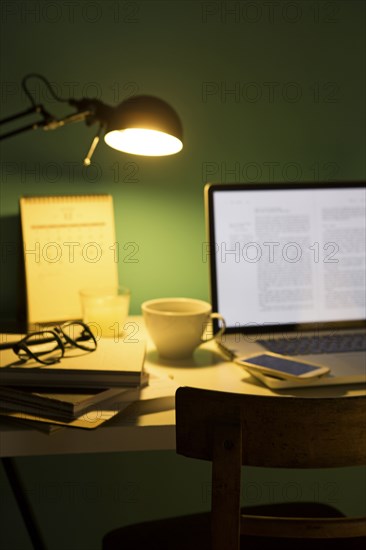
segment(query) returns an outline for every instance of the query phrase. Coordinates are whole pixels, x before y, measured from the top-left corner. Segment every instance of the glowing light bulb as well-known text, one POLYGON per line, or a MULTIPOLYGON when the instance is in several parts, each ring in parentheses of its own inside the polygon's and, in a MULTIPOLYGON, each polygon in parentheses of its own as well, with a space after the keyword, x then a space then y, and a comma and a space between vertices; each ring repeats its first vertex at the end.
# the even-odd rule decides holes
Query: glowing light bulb
POLYGON ((158 156, 171 155, 179 152, 183 147, 182 141, 176 137, 160 131, 141 128, 130 128, 122 130, 113 130, 107 133, 104 138, 106 143, 113 148, 128 153, 149 156, 158 156))

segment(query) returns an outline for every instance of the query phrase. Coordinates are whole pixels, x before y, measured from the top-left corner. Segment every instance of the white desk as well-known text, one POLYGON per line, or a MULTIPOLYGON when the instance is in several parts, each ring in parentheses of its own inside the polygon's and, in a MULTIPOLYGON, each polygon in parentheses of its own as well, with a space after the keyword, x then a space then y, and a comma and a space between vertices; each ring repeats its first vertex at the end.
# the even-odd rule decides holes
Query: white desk
MULTIPOLYGON (((0 423, 0 457, 11 457, 81 453, 94 453, 151 450, 175 450, 175 426, 174 391, 164 399, 136 402, 104 425, 94 430, 86 430, 70 428, 61 429, 50 435, 30 428, 12 424, 0 423)), ((192 360, 182 361, 174 365, 160 360, 152 344, 148 339, 140 317, 131 317, 130 321, 138 324, 137 338, 147 338, 148 346, 146 361, 146 370, 164 377, 169 376, 175 384, 231 392, 282 396, 286 395, 315 397, 313 396, 350 397, 366 393, 366 385, 331 386, 319 388, 290 389, 275 393, 257 382, 239 366, 224 359, 213 342, 206 343, 196 351, 192 360)))
MULTIPOLYGON (((38 550, 47 550, 44 541, 15 463, 14 458, 22 456, 112 452, 158 450, 175 450, 175 433, 174 388, 169 381, 166 397, 139 401, 130 406, 105 424, 93 430, 70 428, 64 428, 49 435, 28 427, 0 422, 0 456, 14 494, 34 548, 38 550)), ((160 360, 152 344, 148 339, 140 317, 131 317, 131 322, 137 323, 138 329, 136 337, 146 339, 148 344, 146 362, 146 369, 153 374, 170 379, 177 386, 183 385, 230 392, 269 395, 317 396, 350 397, 366 393, 366 386, 356 385, 287 390, 275 393, 257 382, 239 366, 224 359, 213 342, 202 345, 195 353, 191 360, 182 361, 174 365, 160 360)), ((142 390, 148 393, 149 388, 142 390)))

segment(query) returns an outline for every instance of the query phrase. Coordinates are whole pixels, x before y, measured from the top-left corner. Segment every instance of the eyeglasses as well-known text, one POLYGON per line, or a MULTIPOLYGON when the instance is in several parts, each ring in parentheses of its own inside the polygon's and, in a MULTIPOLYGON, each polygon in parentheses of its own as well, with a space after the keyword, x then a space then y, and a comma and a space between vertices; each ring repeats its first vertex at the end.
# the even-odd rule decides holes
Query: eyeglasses
POLYGON ((45 330, 33 332, 29 333, 12 347, 13 350, 23 362, 33 359, 42 364, 47 365, 53 364, 60 361, 65 354, 68 348, 76 348, 88 352, 92 352, 96 350, 97 346, 97 341, 90 328, 87 324, 80 322, 67 322, 62 325, 45 330))

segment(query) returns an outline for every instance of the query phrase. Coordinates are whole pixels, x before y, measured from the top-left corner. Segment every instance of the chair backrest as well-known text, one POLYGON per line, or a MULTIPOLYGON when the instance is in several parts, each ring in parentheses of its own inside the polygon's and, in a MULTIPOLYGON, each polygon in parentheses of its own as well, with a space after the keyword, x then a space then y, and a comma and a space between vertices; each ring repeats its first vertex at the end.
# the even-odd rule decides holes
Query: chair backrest
POLYGON ((240 534, 275 536, 302 538, 312 537, 331 538, 366 536, 366 526, 364 518, 335 522, 313 518, 294 522, 294 518, 270 518, 241 516, 240 505, 241 465, 269 467, 300 468, 319 468, 357 465, 366 464, 366 396, 331 398, 306 398, 236 394, 182 387, 176 391, 176 446, 178 454, 212 461, 211 545, 213 550, 239 550, 240 534))
MULTIPOLYGON (((236 432, 241 441, 241 464, 254 466, 296 468, 315 468, 348 466, 366 464, 366 396, 326 398, 316 398, 246 395, 182 387, 176 391, 176 436, 177 452, 186 456, 208 460, 212 460, 216 432, 219 426, 226 434, 229 427, 236 428, 236 432)), ((231 445, 236 442, 226 440, 226 445, 231 445)))

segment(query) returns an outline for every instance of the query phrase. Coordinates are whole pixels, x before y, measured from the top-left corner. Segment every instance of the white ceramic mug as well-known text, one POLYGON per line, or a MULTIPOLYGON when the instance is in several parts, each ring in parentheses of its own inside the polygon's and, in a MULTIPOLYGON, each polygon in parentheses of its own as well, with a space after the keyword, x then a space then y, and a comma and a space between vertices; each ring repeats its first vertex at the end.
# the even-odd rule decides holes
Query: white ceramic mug
POLYGON ((163 298, 146 301, 142 305, 142 312, 147 329, 160 355, 165 358, 177 360, 190 357, 194 351, 199 345, 219 336, 225 331, 225 323, 223 317, 217 313, 212 313, 212 309, 210 304, 201 300, 186 298, 163 298), (220 319, 222 325, 218 332, 209 336, 204 335, 208 324, 212 318, 220 319))

